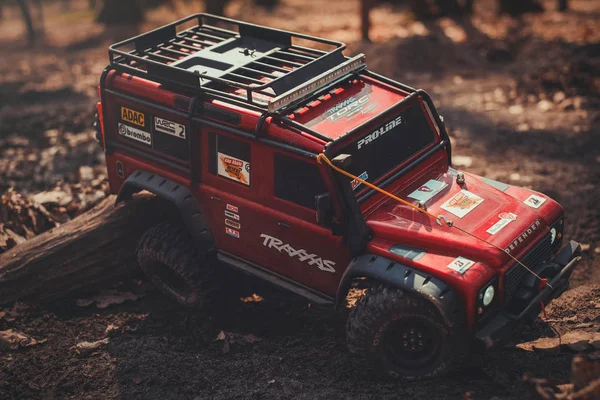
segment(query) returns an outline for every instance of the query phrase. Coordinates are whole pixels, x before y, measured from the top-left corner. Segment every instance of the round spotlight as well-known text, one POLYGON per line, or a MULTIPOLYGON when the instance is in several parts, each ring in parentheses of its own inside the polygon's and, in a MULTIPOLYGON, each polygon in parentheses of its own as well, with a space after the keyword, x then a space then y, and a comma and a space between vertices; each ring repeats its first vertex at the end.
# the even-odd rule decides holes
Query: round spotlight
POLYGON ((483 305, 485 306, 489 306, 491 303, 493 299, 495 294, 495 290, 492 284, 485 290, 483 297, 483 305))

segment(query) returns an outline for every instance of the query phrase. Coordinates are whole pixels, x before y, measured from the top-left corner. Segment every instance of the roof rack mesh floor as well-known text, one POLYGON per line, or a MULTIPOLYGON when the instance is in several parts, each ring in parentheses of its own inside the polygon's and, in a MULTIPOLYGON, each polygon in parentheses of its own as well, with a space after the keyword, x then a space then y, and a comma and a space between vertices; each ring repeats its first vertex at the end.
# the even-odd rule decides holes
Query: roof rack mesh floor
POLYGON ((218 97, 249 103, 262 109, 266 109, 270 101, 349 61, 342 53, 345 48, 345 43, 255 25, 206 14, 197 14, 109 47, 110 65, 116 69, 163 83, 208 93, 218 97))

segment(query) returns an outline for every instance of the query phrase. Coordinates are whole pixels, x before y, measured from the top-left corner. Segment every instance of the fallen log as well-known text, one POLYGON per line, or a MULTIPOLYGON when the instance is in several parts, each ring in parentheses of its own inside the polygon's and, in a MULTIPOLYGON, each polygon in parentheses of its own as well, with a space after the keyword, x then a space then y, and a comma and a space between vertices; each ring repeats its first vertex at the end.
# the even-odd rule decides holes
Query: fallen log
POLYGON ((58 227, 37 236, 5 252, 0 255, 0 305, 15 301, 46 301, 62 297, 72 293, 91 289, 125 277, 139 274, 134 252, 136 242, 144 231, 164 219, 169 211, 160 200, 148 194, 136 195, 133 200, 114 206, 115 196, 109 196, 89 211, 58 227))

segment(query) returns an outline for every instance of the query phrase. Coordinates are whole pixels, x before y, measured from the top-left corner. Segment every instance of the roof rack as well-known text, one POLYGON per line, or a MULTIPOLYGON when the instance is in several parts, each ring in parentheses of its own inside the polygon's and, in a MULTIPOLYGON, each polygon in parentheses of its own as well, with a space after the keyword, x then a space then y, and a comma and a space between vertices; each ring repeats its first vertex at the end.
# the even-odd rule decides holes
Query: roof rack
POLYGON ((115 44, 109 47, 110 65, 116 69, 160 82, 210 94, 217 97, 250 104, 273 113, 282 110, 346 75, 366 68, 363 54, 348 60, 341 52, 347 47, 344 43, 286 31, 264 27, 208 14, 196 14, 149 32, 115 44))

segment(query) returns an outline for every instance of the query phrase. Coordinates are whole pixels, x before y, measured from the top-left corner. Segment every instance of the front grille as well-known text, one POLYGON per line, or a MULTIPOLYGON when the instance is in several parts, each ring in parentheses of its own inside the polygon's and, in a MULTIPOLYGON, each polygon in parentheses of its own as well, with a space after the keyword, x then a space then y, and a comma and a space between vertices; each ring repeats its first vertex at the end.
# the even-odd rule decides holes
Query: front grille
MULTIPOLYGON (((526 266, 531 269, 550 258, 552 251, 551 237, 549 233, 542 239, 524 256, 518 259, 526 266)), ((504 280, 504 286, 505 304, 509 304, 512 298, 523 280, 529 272, 524 267, 517 263, 505 273, 504 280)))

